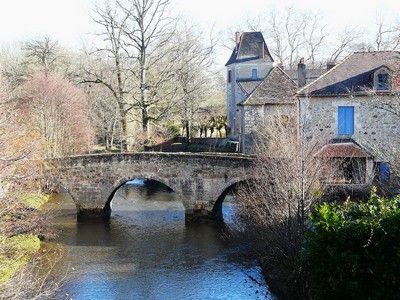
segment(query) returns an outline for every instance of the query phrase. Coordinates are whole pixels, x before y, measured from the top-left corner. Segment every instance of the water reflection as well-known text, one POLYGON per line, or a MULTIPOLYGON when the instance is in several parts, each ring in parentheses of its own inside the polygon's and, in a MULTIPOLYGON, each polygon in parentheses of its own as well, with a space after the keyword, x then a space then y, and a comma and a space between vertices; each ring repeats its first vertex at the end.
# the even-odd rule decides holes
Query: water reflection
MULTIPOLYGON (((72 209, 67 209, 65 196, 58 208, 64 207, 62 215, 58 219, 58 225, 62 231, 57 241, 66 247, 67 253, 62 262, 63 267, 71 267, 69 279, 64 289, 69 294, 71 299, 242 299, 261 299, 270 298, 268 291, 264 284, 260 286, 250 279, 249 275, 263 283, 261 272, 246 246, 224 239, 225 227, 214 224, 204 224, 196 226, 185 226, 183 205, 166 186, 149 184, 136 180, 121 187, 117 192, 112 202, 112 217, 110 223, 76 223, 72 209)), ((227 216, 231 211, 228 203, 227 216)))

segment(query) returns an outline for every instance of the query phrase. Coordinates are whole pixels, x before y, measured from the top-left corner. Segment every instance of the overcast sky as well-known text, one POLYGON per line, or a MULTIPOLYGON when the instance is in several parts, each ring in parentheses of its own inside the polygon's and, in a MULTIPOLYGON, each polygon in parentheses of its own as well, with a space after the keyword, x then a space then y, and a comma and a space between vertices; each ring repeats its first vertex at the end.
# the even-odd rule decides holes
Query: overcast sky
MULTIPOLYGON (((217 32, 221 32, 239 23, 245 18, 255 16, 271 7, 280 7, 291 6, 318 11, 324 15, 324 20, 329 26, 330 31, 339 30, 347 25, 369 30, 376 22, 378 14, 392 21, 396 17, 400 18, 400 1, 392 0, 311 0, 297 1, 281 0, 277 1, 259 0, 173 0, 173 13, 183 15, 206 28, 214 25, 217 32)), ((95 30, 94 25, 90 17, 93 6, 98 0, 0 0, 0 44, 8 44, 47 34, 56 39, 64 46, 72 48, 79 48, 83 40, 87 38, 89 33, 95 30)))

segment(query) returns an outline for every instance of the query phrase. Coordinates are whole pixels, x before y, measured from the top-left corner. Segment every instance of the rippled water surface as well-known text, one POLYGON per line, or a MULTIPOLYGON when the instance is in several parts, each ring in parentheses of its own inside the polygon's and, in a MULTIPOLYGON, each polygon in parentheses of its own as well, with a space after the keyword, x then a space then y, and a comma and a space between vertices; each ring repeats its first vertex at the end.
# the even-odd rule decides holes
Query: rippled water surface
MULTIPOLYGON (((112 201, 112 218, 109 224, 98 222, 76 222, 75 210, 71 200, 64 196, 60 198, 54 206, 61 214, 56 220, 60 233, 57 240, 66 250, 60 264, 62 270, 68 270, 67 281, 62 292, 69 295, 68 299, 238 299, 271 299, 257 263, 245 245, 226 238, 229 231, 224 225, 208 224, 185 226, 183 204, 165 187, 154 183, 149 185, 138 179, 121 187, 112 201)), ((229 223, 232 205, 228 201, 224 205, 225 218, 229 223)))

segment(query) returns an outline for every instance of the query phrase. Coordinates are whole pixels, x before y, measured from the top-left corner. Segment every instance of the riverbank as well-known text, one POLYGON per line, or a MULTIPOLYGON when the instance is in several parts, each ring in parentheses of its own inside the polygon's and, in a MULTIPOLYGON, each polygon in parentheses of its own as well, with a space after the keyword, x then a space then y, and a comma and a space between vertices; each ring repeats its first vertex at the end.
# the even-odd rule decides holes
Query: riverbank
MULTIPOLYGON (((0 286, 6 285, 17 272, 24 266, 31 261, 32 257, 41 249, 41 241, 39 235, 26 233, 17 233, 10 236, 0 235, 0 286)), ((39 209, 50 200, 50 195, 39 195, 28 193, 22 193, 13 197, 23 205, 25 210, 26 209, 34 211, 39 209)), ((2 222, 8 222, 6 221, 14 222, 16 227, 19 219, 10 212, 2 214, 2 222)))

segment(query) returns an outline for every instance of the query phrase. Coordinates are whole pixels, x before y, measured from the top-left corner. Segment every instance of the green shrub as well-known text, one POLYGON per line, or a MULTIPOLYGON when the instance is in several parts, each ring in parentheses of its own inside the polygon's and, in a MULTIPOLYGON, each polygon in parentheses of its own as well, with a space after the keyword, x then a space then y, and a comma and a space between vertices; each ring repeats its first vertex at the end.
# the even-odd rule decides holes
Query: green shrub
POLYGON ((367 202, 359 203, 347 201, 343 204, 320 204, 311 215, 311 230, 306 234, 305 254, 304 258, 310 272, 311 286, 311 294, 314 299, 398 299, 400 292, 400 196, 393 199, 379 198, 373 190, 370 198, 367 202))

